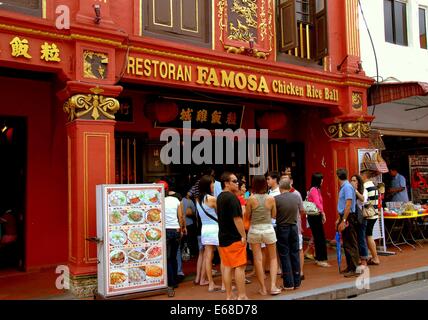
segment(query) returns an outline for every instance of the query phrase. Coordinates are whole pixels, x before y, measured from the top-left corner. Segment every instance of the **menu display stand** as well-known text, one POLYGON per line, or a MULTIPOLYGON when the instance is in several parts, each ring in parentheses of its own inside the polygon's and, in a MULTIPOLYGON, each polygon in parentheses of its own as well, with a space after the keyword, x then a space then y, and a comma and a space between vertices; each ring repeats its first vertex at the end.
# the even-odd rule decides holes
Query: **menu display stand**
POLYGON ((164 186, 160 184, 137 184, 133 185, 97 185, 97 211, 98 265, 98 289, 94 299, 112 300, 132 299, 162 294, 174 295, 174 291, 167 286, 166 243, 164 186))

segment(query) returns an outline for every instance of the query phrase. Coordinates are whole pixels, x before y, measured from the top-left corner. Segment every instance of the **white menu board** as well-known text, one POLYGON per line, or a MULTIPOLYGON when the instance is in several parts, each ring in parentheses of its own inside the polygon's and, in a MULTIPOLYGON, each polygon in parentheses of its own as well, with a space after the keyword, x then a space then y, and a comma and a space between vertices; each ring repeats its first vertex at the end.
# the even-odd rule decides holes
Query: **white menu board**
POLYGON ((98 293, 105 297, 142 292, 167 288, 166 261, 166 237, 164 221, 165 212, 164 201, 164 188, 162 184, 144 184, 140 185, 97 185, 97 237, 103 241, 98 246, 98 293))

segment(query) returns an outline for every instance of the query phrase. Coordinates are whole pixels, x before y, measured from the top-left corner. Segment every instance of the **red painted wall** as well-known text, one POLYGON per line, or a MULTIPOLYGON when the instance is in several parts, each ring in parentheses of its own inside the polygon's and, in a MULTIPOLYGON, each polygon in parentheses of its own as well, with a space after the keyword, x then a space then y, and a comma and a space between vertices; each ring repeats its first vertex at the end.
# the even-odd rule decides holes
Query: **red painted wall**
POLYGON ((61 108, 54 106, 52 87, 51 82, 6 78, 0 77, 0 95, 2 99, 0 103, 0 116, 21 116, 27 119, 28 132, 27 149, 26 212, 26 269, 31 269, 43 266, 59 264, 67 261, 67 228, 68 224, 67 211, 67 171, 65 117, 61 108))

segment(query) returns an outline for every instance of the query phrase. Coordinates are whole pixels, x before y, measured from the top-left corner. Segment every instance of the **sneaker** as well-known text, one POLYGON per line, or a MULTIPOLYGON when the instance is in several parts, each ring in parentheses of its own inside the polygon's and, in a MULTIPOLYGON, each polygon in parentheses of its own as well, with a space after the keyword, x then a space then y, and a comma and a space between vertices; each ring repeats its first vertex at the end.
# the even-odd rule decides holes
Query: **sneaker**
POLYGON ((331 265, 326 261, 317 261, 316 264, 321 267, 326 267, 324 268, 328 267, 331 267, 331 265))

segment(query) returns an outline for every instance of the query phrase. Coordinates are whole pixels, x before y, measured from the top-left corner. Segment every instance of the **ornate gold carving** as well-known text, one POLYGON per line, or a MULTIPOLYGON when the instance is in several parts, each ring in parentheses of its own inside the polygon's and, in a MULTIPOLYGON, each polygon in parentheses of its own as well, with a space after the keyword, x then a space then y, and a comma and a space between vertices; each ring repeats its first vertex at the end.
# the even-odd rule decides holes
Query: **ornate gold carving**
POLYGON ((108 54, 100 53, 89 51, 84 51, 83 57, 84 65, 84 77, 94 79, 105 79, 107 76, 108 54))
POLYGON ((226 29, 227 31, 227 24, 224 23, 225 16, 224 18, 226 5, 226 0, 220 0, 218 3, 218 14, 219 22, 220 34, 219 39, 222 44, 223 42, 223 30, 226 29))
POLYGON ((352 95, 352 105, 353 109, 357 109, 358 110, 362 108, 363 104, 362 93, 358 92, 353 92, 352 95))
POLYGON ((258 49, 254 49, 253 52, 253 56, 257 58, 263 59, 267 59, 267 57, 268 57, 270 53, 269 52, 265 52, 257 50, 258 49))
POLYGON ((260 15, 260 25, 259 23, 260 34, 261 40, 264 41, 265 37, 267 34, 267 26, 268 28, 267 22, 265 8, 265 0, 262 0, 261 2, 260 15))
POLYGON ((230 40, 250 41, 250 39, 255 37, 251 30, 257 31, 257 8, 257 0, 233 0, 233 5, 230 11, 237 14, 241 18, 245 19, 245 23, 238 18, 236 18, 236 27, 234 22, 229 22, 229 29, 230 27, 228 38, 230 40))
POLYGON ((269 16, 268 21, 269 39, 269 52, 272 52, 274 43, 273 24, 273 14, 272 1, 274 0, 268 0, 268 12, 269 16))
POLYGON ((370 127, 370 123, 366 122, 347 122, 345 123, 338 123, 330 125, 327 130, 330 138, 368 138, 371 128, 370 127))
POLYGON ((63 109, 68 115, 68 120, 72 121, 79 118, 87 118, 91 117, 95 120, 97 120, 101 117, 113 120, 115 119, 114 115, 119 109, 119 102, 116 98, 106 97, 98 94, 103 92, 103 89, 95 88, 90 90, 95 94, 91 94, 85 95, 81 94, 75 95, 68 99, 64 105, 63 109))
POLYGON ((245 50, 246 49, 242 46, 238 48, 236 47, 226 45, 226 46, 223 47, 226 49, 227 53, 239 54, 244 52, 245 50))

